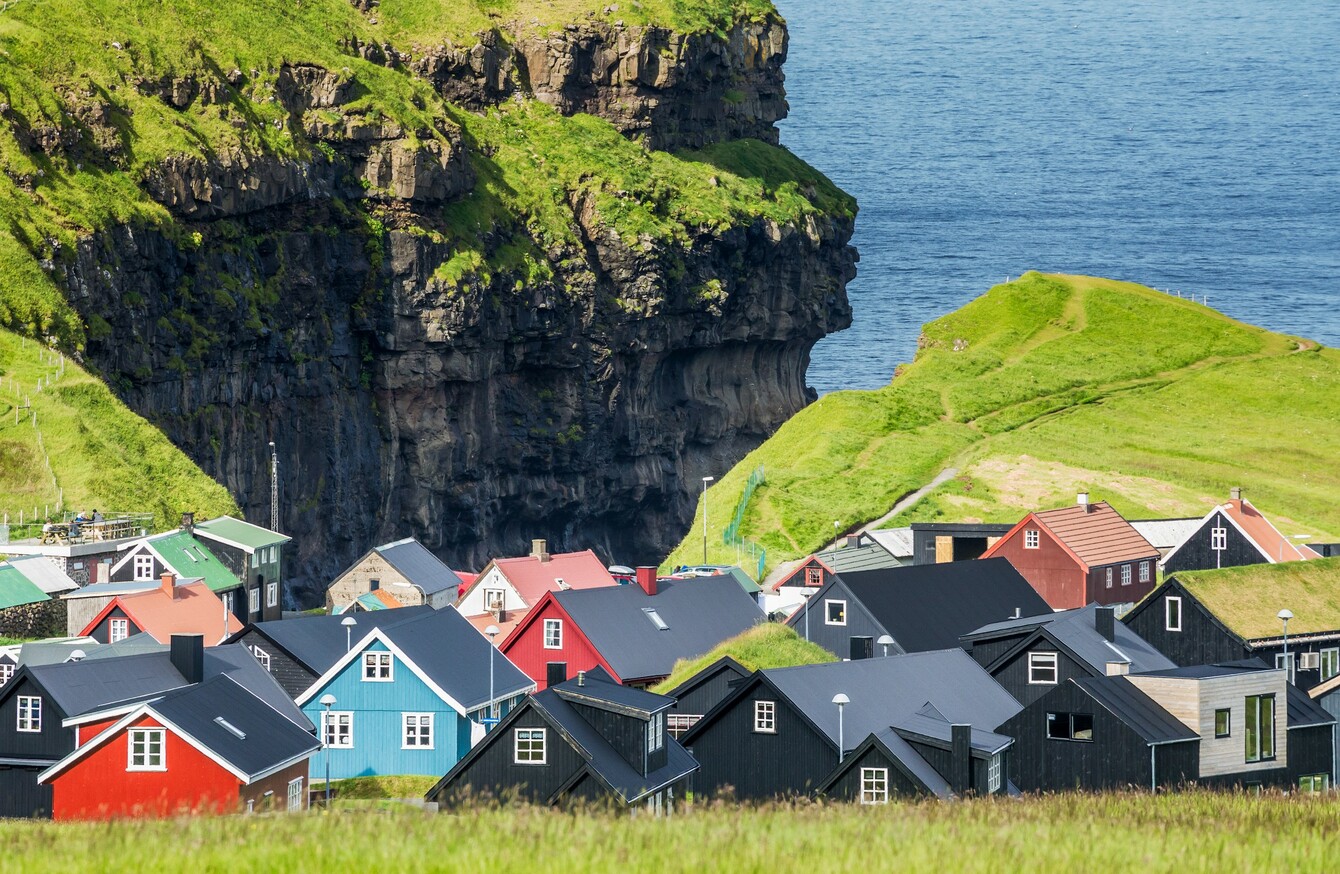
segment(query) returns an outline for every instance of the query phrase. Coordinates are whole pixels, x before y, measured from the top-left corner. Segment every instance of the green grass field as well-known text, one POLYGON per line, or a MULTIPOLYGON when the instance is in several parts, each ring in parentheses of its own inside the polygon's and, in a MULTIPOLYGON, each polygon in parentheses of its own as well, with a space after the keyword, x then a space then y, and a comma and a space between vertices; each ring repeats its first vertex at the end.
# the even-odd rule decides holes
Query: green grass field
POLYGON ((786 626, 773 623, 765 623, 725 641, 706 654, 693 659, 682 659, 676 662, 671 673, 665 680, 653 687, 651 691, 661 693, 669 692, 708 666, 728 655, 746 668, 753 670, 795 666, 836 661, 836 657, 818 645, 800 638, 794 630, 786 626))
MULTIPOLYGON (((883 389, 828 394, 801 412, 707 492, 709 519, 729 519, 750 471, 765 465, 768 482, 755 493, 741 530, 767 547, 770 564, 807 554, 831 540, 835 518, 845 531, 886 514, 897 500, 950 466, 961 472, 889 525, 920 521, 1017 521, 1028 510, 1070 504, 1080 490, 1111 503, 1128 518, 1203 515, 1236 485, 1286 533, 1328 538, 1340 531, 1340 469, 1332 461, 1340 455, 1340 352, 1230 320, 1214 310, 1140 286, 1101 279, 1030 273, 925 326, 921 352, 883 389)), ((690 535, 665 563, 701 562, 701 543, 690 535)), ((719 545, 710 560, 733 561, 734 549, 719 545)))
POLYGON ((0 871, 86 873, 91 871, 314 872, 378 871, 533 872, 540 868, 564 872, 808 872, 1070 872, 1334 872, 1340 863, 1340 807, 1331 799, 1193 794, 1181 795, 1050 796, 1024 800, 892 804, 881 807, 810 805, 769 808, 713 808, 662 819, 589 813, 570 814, 540 809, 468 810, 452 815, 367 811, 102 824, 0 823, 0 871))

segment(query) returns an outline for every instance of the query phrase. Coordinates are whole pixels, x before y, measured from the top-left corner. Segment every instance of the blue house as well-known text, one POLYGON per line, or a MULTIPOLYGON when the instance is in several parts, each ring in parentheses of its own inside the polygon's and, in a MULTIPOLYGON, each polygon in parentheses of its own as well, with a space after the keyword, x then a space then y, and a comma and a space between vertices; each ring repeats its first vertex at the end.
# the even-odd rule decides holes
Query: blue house
POLYGON ((536 685, 455 610, 451 607, 425 613, 415 619, 373 629, 352 644, 345 654, 295 700, 321 731, 327 748, 313 758, 313 778, 324 776, 328 755, 330 779, 392 774, 442 774, 456 764, 484 734, 488 717, 500 718, 523 700, 536 685), (334 698, 328 705, 322 703, 328 694, 334 698))

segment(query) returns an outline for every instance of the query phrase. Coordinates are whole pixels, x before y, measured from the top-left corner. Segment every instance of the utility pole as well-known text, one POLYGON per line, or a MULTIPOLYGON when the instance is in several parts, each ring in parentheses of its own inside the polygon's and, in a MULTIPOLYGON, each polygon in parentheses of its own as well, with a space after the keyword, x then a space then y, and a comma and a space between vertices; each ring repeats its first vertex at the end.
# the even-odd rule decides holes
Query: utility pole
POLYGON ((278 465, 275 443, 270 440, 269 445, 271 456, 271 489, 270 502, 271 530, 278 533, 279 531, 278 473, 277 475, 278 465))

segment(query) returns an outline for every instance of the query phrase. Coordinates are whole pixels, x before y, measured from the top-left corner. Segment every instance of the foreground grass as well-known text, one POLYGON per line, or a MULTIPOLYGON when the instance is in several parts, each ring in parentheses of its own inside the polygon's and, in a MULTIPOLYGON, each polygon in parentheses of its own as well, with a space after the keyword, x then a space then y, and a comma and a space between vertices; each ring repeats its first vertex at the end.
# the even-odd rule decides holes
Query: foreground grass
MULTIPOLYGON (((916 361, 880 390, 829 394, 801 412, 707 492, 709 518, 729 519, 749 471, 765 465, 768 479, 752 500, 743 531, 768 547, 770 564, 809 553, 832 539, 835 518, 844 531, 884 515, 899 498, 952 465, 960 473, 891 525, 917 521, 1016 521, 1030 509, 1069 504, 1085 489, 1131 518, 1203 514, 1238 484, 1287 534, 1340 532, 1340 471, 1332 461, 1340 455, 1340 352, 1236 322, 1210 309, 1133 284, 1092 278, 1030 273, 927 325, 916 361)), ((691 536, 668 558, 667 565, 702 554, 691 536)), ((721 544, 711 560, 725 560, 729 550, 721 544)))
POLYGON ((725 641, 707 653, 694 659, 682 659, 676 662, 671 674, 664 681, 652 688, 652 692, 667 693, 723 657, 730 656, 746 668, 753 670, 787 667, 836 661, 836 657, 818 645, 802 639, 792 628, 775 623, 764 623, 725 641))
POLYGON ((1191 793, 1186 795, 1053 796, 1020 801, 902 804, 873 808, 816 805, 755 809, 709 809, 667 819, 554 812, 540 809, 474 810, 455 815, 400 813, 279 816, 101 824, 0 823, 0 871, 88 872, 105 870, 242 872, 265 871, 535 871, 538 865, 553 871, 614 872, 642 871, 823 872, 881 871, 991 872, 1029 870, 1062 871, 1334 871, 1340 859, 1334 836, 1340 826, 1340 809, 1333 800, 1191 793))

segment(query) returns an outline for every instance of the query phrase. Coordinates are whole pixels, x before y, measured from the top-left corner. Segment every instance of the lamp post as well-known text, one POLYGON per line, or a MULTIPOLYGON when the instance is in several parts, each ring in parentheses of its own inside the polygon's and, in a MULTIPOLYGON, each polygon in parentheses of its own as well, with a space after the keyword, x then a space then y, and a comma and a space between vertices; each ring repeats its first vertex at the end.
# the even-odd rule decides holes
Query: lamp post
POLYGON ((838 693, 833 697, 832 702, 838 707, 838 718, 839 736, 838 740, 839 752, 839 761, 840 765, 844 761, 845 755, 844 725, 843 721, 844 709, 845 705, 849 703, 850 699, 843 693, 838 693))
POLYGON ((703 489, 702 493, 703 513, 703 563, 705 566, 708 562, 708 512, 706 500, 706 492, 709 483, 715 480, 711 475, 702 477, 703 489))
POLYGON ((894 640, 888 633, 880 636, 877 642, 883 649, 883 656, 888 657, 888 648, 896 642, 894 640))
POLYGON ((1293 618, 1292 612, 1286 608, 1280 610, 1276 616, 1283 622, 1283 654, 1285 663, 1286 677, 1287 682, 1292 682, 1292 665, 1290 660, 1288 648, 1287 631, 1288 621, 1293 618))
POLYGON ((804 611, 804 635, 807 642, 810 640, 809 629, 809 601, 815 592, 814 590, 802 589, 800 593, 803 600, 802 610, 804 611))
POLYGON ((325 778, 324 785, 326 810, 329 811, 331 795, 330 776, 330 762, 329 741, 331 733, 330 720, 331 707, 338 701, 333 694, 326 693, 319 699, 319 703, 326 709, 323 722, 322 741, 325 763, 325 778))
POLYGON ((489 696, 488 715, 484 720, 486 733, 496 722, 494 696, 495 698, 494 673, 494 651, 496 647, 494 642, 500 631, 497 625, 491 624, 484 630, 490 641, 489 668, 489 696))
POLYGON ((356 619, 351 616, 347 616, 342 620, 341 625, 346 629, 346 652, 352 649, 351 633, 353 628, 357 625, 356 619))

